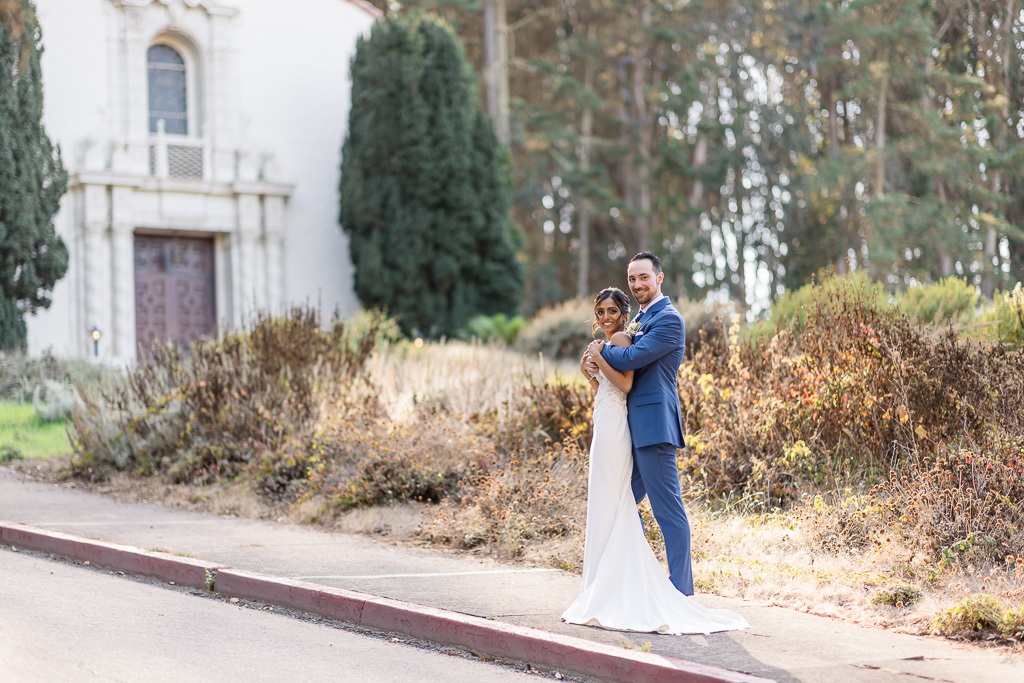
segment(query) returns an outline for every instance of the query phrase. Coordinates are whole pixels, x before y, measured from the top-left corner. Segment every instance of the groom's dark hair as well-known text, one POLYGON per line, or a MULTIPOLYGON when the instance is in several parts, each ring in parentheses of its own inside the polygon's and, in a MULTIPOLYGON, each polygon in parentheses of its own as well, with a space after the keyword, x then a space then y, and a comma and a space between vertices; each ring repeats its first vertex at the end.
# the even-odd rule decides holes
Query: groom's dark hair
POLYGON ((638 253, 630 259, 629 263, 636 261, 645 259, 651 261, 654 271, 656 275, 662 273, 661 263, 659 257, 651 251, 644 251, 639 253, 638 253))

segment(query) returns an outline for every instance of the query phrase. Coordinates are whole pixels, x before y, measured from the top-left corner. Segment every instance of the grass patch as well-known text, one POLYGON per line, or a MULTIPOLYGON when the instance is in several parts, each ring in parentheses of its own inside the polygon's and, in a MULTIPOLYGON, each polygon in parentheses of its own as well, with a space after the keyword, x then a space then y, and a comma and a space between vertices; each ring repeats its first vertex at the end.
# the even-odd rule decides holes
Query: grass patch
POLYGON ((39 418, 31 405, 11 402, 0 402, 0 453, 12 454, 16 453, 25 458, 45 458, 70 455, 72 450, 65 428, 64 421, 46 421, 39 418))

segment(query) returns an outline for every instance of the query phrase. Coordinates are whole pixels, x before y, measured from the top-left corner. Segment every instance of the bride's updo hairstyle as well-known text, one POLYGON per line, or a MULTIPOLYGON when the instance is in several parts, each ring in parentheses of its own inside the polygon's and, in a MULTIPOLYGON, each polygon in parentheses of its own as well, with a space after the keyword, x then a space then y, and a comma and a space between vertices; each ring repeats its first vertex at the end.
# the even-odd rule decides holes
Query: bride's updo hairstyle
MULTIPOLYGON (((618 287, 608 287, 601 290, 596 296, 594 300, 594 308, 600 303, 610 297, 621 312, 623 320, 628 320, 630 309, 629 299, 618 287)), ((595 336, 599 328, 596 318, 592 327, 592 332, 595 336)))

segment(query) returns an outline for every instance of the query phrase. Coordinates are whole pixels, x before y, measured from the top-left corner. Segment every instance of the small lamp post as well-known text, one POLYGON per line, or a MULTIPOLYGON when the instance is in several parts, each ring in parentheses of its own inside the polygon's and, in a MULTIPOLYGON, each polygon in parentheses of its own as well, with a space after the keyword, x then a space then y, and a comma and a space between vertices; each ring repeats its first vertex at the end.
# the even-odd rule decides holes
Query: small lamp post
POLYGON ((94 345, 94 356, 98 357, 98 347, 99 341, 101 337, 101 333, 99 329, 94 325, 91 331, 91 337, 93 341, 94 345))

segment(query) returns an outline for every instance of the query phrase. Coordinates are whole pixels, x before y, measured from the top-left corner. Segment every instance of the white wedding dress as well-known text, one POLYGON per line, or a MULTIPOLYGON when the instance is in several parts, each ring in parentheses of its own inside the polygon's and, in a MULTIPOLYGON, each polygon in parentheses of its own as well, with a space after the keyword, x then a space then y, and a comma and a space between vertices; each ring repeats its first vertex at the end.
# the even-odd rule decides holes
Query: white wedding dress
POLYGON ((565 622, 618 630, 672 634, 700 634, 748 628, 749 624, 742 616, 726 610, 705 608, 679 591, 671 582, 646 540, 631 489, 632 455, 625 396, 601 371, 594 406, 594 433, 590 453, 588 506, 581 594, 562 616, 565 622))

